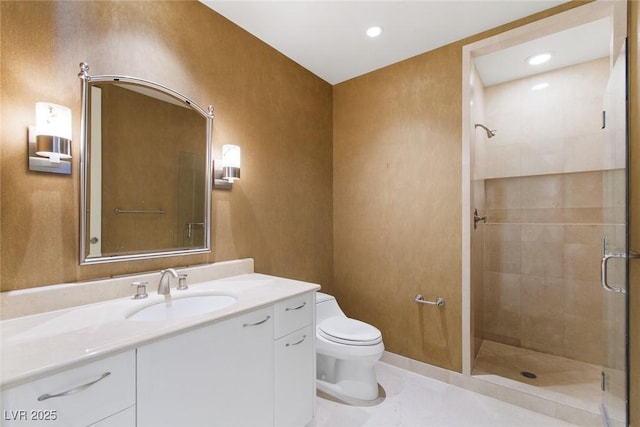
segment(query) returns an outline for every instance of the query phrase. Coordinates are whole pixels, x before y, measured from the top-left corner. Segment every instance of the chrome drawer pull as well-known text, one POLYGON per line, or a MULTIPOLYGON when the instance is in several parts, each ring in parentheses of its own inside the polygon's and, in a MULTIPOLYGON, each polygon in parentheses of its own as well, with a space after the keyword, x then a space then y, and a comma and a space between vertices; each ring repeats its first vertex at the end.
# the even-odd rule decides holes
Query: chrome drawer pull
POLYGON ((247 323, 243 324, 243 328, 244 327, 256 326, 262 324, 266 322, 270 319, 270 315, 269 314, 266 318, 258 322, 254 323, 247 323))
POLYGON ((52 394, 44 394, 38 397, 37 401, 43 401, 52 398, 67 396, 75 394, 84 390, 97 383, 105 378, 111 374, 111 372, 105 372, 101 377, 91 382, 85 384, 63 392, 56 394, 50 395, 52 394))
POLYGON ((290 308, 288 307, 284 310, 286 311, 290 311, 297 310, 301 309, 306 306, 306 301, 300 305, 296 307, 290 308))
POLYGON ((299 341, 292 343, 287 343, 285 347, 298 345, 305 341, 306 337, 306 335, 304 335, 299 341))

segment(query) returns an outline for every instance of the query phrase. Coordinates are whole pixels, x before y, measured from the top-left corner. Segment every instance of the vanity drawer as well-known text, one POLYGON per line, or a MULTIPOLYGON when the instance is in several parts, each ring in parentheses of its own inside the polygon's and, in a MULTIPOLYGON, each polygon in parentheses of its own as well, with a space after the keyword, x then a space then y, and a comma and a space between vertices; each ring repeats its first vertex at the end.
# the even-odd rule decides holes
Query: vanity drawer
POLYGON ((101 420, 124 409, 135 405, 135 349, 74 368, 6 390, 2 391, 3 426, 51 425, 56 426, 86 426, 101 420))
POLYGON ((315 310, 315 292, 310 292, 276 303, 275 306, 275 339, 279 338, 312 323, 315 310))

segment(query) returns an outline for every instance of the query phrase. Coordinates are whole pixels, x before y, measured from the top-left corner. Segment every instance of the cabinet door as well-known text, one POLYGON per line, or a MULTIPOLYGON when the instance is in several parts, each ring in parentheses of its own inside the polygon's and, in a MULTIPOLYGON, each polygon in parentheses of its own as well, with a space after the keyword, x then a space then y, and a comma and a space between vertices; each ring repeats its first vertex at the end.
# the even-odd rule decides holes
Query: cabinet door
MULTIPOLYGON (((9 389, 2 391, 2 425, 7 427, 12 426, 87 426, 135 404, 135 351, 128 351, 74 368, 9 389)), ((130 424, 121 424, 122 427, 135 425, 135 420, 130 424)))
POLYGON ((96 423, 90 425, 89 427, 123 427, 127 426, 134 427, 136 424, 136 410, 134 405, 122 411, 108 417, 96 423))
POLYGON ((275 343, 275 425, 279 427, 301 427, 307 425, 313 420, 315 399, 315 369, 314 365, 315 355, 314 339, 315 339, 313 324, 279 339, 275 343))
POLYGON ((235 318, 180 334, 142 347, 138 349, 138 406, 138 426, 190 426, 268 426, 273 424, 273 367, 274 361, 273 338, 273 312, 271 306, 235 318))

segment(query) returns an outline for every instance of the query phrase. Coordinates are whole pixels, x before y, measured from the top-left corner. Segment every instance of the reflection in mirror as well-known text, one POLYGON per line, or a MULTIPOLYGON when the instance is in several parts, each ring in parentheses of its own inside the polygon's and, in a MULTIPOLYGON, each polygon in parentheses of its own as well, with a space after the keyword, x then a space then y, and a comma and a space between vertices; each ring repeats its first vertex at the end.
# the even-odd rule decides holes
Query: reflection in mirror
POLYGON ((81 202, 81 264, 86 264, 195 253, 210 252, 211 151, 212 107, 207 112, 187 98, 163 86, 145 80, 123 76, 89 76, 87 64, 81 64, 82 70, 79 76, 83 81, 83 136, 81 202))

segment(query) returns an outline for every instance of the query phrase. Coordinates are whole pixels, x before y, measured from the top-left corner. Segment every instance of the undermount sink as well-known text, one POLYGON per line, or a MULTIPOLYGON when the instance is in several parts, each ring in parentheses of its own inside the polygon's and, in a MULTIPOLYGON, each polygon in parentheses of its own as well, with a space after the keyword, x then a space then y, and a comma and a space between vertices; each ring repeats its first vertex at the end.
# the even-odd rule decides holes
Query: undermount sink
POLYGON ((139 321, 157 321, 181 319, 213 312, 226 307, 236 302, 236 298, 231 296, 223 295, 198 295, 189 297, 173 298, 169 297, 164 301, 148 306, 135 312, 127 317, 128 320, 139 321))

